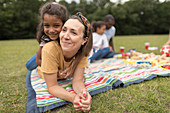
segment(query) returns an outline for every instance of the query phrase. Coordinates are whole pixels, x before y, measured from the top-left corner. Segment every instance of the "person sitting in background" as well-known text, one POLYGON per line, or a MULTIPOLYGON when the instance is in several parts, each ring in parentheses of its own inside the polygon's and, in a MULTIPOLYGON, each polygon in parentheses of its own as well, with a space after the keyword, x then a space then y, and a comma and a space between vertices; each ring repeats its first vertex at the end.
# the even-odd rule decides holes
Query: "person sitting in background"
POLYGON ((115 35, 116 31, 116 28, 113 26, 115 23, 114 17, 111 15, 109 14, 105 16, 104 21, 106 25, 105 35, 107 36, 107 39, 109 43, 109 46, 111 46, 113 52, 114 51, 115 52, 113 39, 115 35))
POLYGON ((105 36, 104 32, 106 28, 106 26, 104 22, 102 21, 96 21, 98 22, 94 22, 92 23, 93 31, 93 46, 92 53, 89 57, 90 63, 94 61, 94 60, 98 60, 104 58, 110 58, 114 56, 114 50, 113 52, 111 47, 109 47, 109 45, 106 35, 105 36))

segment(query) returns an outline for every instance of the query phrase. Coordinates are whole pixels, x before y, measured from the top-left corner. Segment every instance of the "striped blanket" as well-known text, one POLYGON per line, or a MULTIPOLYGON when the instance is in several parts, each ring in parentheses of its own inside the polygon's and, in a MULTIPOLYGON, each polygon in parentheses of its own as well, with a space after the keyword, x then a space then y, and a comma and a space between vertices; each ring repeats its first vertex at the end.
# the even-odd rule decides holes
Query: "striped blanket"
MULTIPOLYGON (((111 59, 100 60, 94 63, 90 64, 88 68, 85 71, 85 85, 88 91, 92 95, 94 95, 98 93, 104 92, 110 89, 113 89, 119 86, 123 86, 124 87, 130 84, 137 83, 139 83, 145 80, 149 80, 155 77, 160 76, 170 76, 170 70, 165 70, 167 69, 160 68, 159 64, 155 66, 148 69, 144 68, 138 68, 134 66, 129 65, 129 63, 125 63, 122 59, 111 58, 111 59)), ((36 69, 32 71, 31 76, 31 83, 36 93, 37 106, 40 111, 45 111, 70 103, 59 98, 57 98, 53 96, 48 92, 46 84, 44 80, 40 78, 36 70, 36 69)), ((72 88, 71 82, 72 78, 67 78, 69 79, 58 81, 59 85, 66 89, 68 91, 74 94, 74 90, 72 88)))

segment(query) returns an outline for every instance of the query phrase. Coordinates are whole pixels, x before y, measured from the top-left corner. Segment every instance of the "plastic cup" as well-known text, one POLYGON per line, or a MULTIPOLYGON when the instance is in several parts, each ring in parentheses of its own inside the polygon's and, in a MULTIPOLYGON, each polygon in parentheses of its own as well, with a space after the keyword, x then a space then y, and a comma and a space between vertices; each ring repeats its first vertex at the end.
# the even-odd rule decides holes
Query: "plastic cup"
POLYGON ((120 52, 123 53, 124 51, 124 47, 122 45, 120 48, 120 52))
POLYGON ((150 44, 151 43, 147 42, 145 44, 145 49, 148 50, 150 44))

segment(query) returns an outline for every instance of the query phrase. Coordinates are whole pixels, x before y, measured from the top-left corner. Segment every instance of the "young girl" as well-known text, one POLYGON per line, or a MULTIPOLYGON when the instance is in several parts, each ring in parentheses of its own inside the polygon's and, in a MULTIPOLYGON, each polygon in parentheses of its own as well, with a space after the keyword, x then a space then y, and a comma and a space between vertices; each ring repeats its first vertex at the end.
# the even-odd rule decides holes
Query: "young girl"
POLYGON ((58 39, 59 35, 59 34, 61 31, 61 29, 63 25, 67 19, 68 15, 67 17, 67 11, 65 7, 55 2, 51 2, 53 3, 47 3, 41 8, 40 9, 40 24, 38 25, 37 32, 37 41, 39 42, 40 46, 40 47, 37 53, 36 62, 40 67, 41 65, 41 52, 42 48, 46 42, 53 41, 58 39))
MULTIPOLYGON (((36 55, 35 55, 27 62, 26 66, 28 70, 32 70, 36 68, 37 66, 41 66, 41 52, 44 45, 49 42, 52 41, 58 40, 59 34, 63 25, 68 18, 67 13, 67 9, 63 6, 55 2, 49 2, 45 4, 40 8, 40 22, 37 29, 37 41, 39 42, 40 46, 36 55), (36 60, 36 64, 35 62, 36 60)), ((69 71, 71 68, 71 66, 64 70, 60 70, 59 72, 59 76, 60 75, 64 74, 66 78, 68 76, 70 75, 69 71)), ((76 62, 75 60, 74 63, 76 62)))
POLYGON ((91 56, 89 58, 90 62, 93 62, 93 60, 98 60, 102 58, 110 58, 114 56, 114 51, 112 51, 112 47, 109 47, 109 43, 105 34, 104 34, 106 27, 105 23, 102 21, 96 21, 98 22, 93 22, 92 26, 93 28, 93 52, 91 56))
POLYGON ((37 40, 40 45, 39 49, 38 50, 37 54, 36 54, 27 62, 26 66, 28 70, 32 70, 36 68, 38 65, 41 66, 41 51, 45 43, 55 40, 57 40, 59 36, 59 34, 63 25, 68 18, 67 13, 67 9, 63 6, 55 2, 48 2, 42 6, 39 11, 40 11, 40 22, 37 28, 37 37, 36 35, 37 40), (47 36, 47 33, 51 35, 47 36), (46 20, 49 18, 51 20, 46 20))

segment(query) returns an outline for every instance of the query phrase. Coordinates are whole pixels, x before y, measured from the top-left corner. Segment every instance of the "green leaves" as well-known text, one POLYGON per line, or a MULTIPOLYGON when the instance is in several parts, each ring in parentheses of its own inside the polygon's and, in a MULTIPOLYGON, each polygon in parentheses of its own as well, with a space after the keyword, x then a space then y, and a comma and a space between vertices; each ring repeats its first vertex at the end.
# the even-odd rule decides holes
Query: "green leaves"
MULTIPOLYGON (((168 34, 168 33, 170 29, 170 20, 169 22, 170 14, 170 1, 160 2, 158 1, 160 0, 128 0, 130 1, 123 3, 125 4, 121 4, 121 0, 117 3, 114 3, 109 0, 82 0, 78 3, 73 0, 73 1, 68 3, 66 0, 60 0, 59 3, 63 5, 68 9, 69 15, 73 15, 77 12, 82 12, 83 15, 87 17, 90 22, 94 21, 103 20, 104 20, 104 16, 108 14, 112 14, 113 15, 115 19, 116 35, 126 35, 149 34, 168 34)), ((51 1, 56 1, 54 0, 0 0, 0 40, 8 39, 23 38, 35 38, 37 25, 39 22, 38 18, 39 10, 40 6, 46 2, 51 1)))

